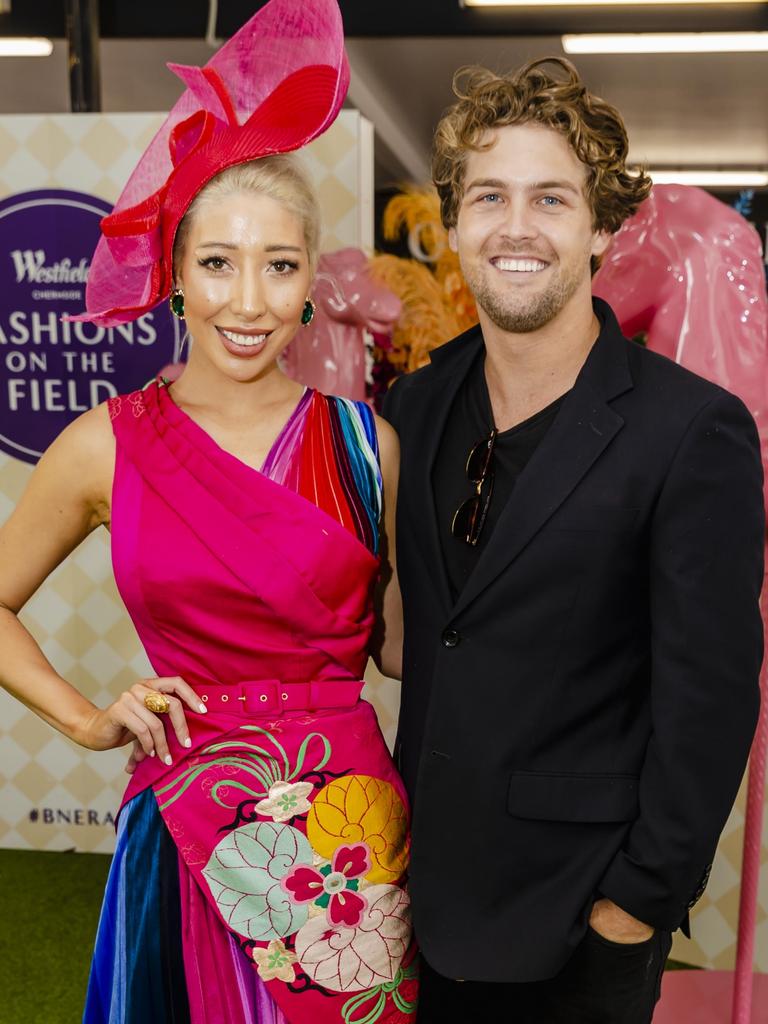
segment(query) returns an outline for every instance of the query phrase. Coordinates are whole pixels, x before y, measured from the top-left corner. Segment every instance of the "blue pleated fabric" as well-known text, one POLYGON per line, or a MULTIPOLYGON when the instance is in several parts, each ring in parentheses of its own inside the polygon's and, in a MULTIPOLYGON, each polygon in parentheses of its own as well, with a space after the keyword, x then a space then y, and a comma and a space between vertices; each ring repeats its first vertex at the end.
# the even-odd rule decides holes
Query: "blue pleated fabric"
POLYGON ((161 816, 153 790, 147 789, 124 806, 119 818, 116 849, 107 883, 96 939, 82 1024, 289 1024, 234 937, 224 930, 208 898, 202 893, 185 866, 161 816), (193 988, 195 1009, 191 1011, 190 984, 193 988))
POLYGON ((164 902, 161 884, 163 829, 154 794, 151 790, 146 790, 125 806, 119 818, 116 848, 107 884, 98 928, 83 1020, 84 1024, 126 1024, 140 1021, 144 1024, 167 1024, 180 1016, 172 1010, 168 996, 169 975, 167 971, 168 953, 163 947, 163 929, 158 925, 164 902))

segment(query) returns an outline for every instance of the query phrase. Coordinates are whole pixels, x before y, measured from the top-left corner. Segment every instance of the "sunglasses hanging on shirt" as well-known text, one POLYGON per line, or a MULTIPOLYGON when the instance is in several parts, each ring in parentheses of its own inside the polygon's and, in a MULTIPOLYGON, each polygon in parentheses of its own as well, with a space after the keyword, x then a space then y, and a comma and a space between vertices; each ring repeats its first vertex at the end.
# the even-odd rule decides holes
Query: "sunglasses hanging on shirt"
POLYGON ((469 482, 475 485, 475 493, 462 503, 454 514, 451 526, 453 536, 472 546, 477 546, 486 519, 493 491, 494 476, 492 466, 493 453, 498 431, 494 426, 489 436, 476 444, 470 451, 466 464, 466 471, 469 482))

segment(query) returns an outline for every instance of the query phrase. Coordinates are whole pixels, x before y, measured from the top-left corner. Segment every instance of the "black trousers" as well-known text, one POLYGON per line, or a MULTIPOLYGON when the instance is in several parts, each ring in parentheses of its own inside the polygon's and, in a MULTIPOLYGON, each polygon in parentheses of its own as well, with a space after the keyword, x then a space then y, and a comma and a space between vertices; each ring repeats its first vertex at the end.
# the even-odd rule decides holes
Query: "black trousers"
POLYGON ((528 983, 487 983, 447 979, 432 969, 422 957, 421 982, 417 1024, 650 1024, 659 996, 662 972, 671 947, 671 935, 665 932, 657 932, 647 941, 630 945, 613 943, 590 929, 562 971, 552 979, 528 983))

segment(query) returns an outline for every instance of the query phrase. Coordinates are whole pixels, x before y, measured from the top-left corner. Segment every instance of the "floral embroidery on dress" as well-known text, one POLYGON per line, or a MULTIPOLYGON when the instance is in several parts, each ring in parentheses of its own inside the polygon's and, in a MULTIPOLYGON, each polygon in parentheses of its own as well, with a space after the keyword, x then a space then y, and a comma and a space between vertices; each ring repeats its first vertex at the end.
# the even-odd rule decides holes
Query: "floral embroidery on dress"
POLYGON ((113 421, 119 416, 122 408, 122 397, 118 395, 107 400, 107 407, 110 420, 113 421))
POLYGON ((418 974, 418 960, 413 960, 408 966, 399 968, 393 981, 375 986, 348 999, 342 1009, 343 1024, 374 1024, 384 1014, 389 998, 400 1013, 407 1016, 415 1013, 418 1002, 414 988, 418 974), (415 998, 408 998, 412 992, 415 998))
POLYGON ((137 418, 145 412, 145 403, 143 391, 137 391, 128 395, 127 398, 131 406, 134 417, 137 418))
MULTIPOLYGON (((180 798, 198 777, 210 773, 209 780, 201 780, 201 784, 220 807, 234 807, 226 801, 230 791, 246 795, 250 801, 265 799, 270 802, 277 793, 276 787, 281 783, 288 783, 303 773, 319 774, 331 758, 331 743, 320 733, 312 732, 305 737, 299 749, 293 767, 283 746, 270 731, 258 725, 244 725, 240 731, 259 742, 249 743, 239 738, 213 744, 202 749, 199 756, 166 784, 156 790, 157 798, 163 798, 159 810, 165 811, 180 798), (231 782, 221 775, 239 773, 252 780, 255 788, 240 781, 231 782), (318 752, 313 760, 309 758, 310 747, 318 752), (259 743, 269 744, 268 748, 259 743)), ((310 791, 315 787, 310 784, 299 782, 295 786, 310 786, 310 791)), ((263 815, 280 820, 268 811, 263 815)), ((294 789, 290 792, 298 797, 299 790, 294 789)))
POLYGON ((279 939, 272 939, 266 948, 260 947, 255 947, 252 953, 253 959, 257 966, 259 976, 265 981, 276 979, 288 983, 295 980, 295 972, 294 965, 297 960, 296 954, 286 948, 285 944, 279 939))
POLYGON ((294 816, 305 813, 310 810, 311 804, 307 798, 314 788, 313 784, 306 782, 292 783, 281 781, 270 786, 267 798, 261 800, 255 804, 255 812, 264 817, 270 817, 274 820, 280 822, 288 821, 294 816))
POLYGON ((217 844, 202 872, 223 918, 239 936, 262 942, 292 934, 305 923, 309 915, 307 905, 294 903, 280 884, 287 870, 298 864, 311 865, 313 857, 310 845, 303 833, 284 823, 258 822, 236 828, 217 844))
POLYGON ((368 905, 367 899, 357 892, 361 879, 371 869, 371 851, 365 843, 351 846, 339 846, 335 852, 332 863, 318 868, 295 864, 282 881, 282 885, 295 903, 312 903, 325 909, 328 923, 332 926, 341 924, 352 927, 358 926, 368 905))
POLYGON ((329 929, 327 921, 321 917, 311 918, 299 931, 295 940, 295 949, 301 969, 316 983, 332 991, 341 992, 361 991, 394 981, 409 946, 411 933, 410 902, 407 891, 392 885, 377 885, 366 890, 368 905, 357 927, 338 926, 329 929))
POLYGON ((406 809, 395 788, 388 782, 369 776, 351 774, 334 780, 321 790, 314 799, 307 821, 307 835, 314 849, 329 861, 340 841, 365 843, 371 851, 372 864, 365 877, 372 883, 394 883, 404 874, 408 860, 408 817, 406 809))

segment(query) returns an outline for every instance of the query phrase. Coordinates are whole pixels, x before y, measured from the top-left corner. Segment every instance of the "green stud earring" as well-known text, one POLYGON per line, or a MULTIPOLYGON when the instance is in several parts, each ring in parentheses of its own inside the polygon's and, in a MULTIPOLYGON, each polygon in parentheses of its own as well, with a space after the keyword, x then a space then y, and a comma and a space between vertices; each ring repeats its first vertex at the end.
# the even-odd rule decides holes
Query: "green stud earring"
POLYGON ((176 288, 171 293, 169 299, 170 308, 173 314, 179 319, 183 319, 185 314, 184 303, 184 294, 182 289, 176 288))
POLYGON ((301 317, 301 322, 303 326, 309 325, 313 320, 316 310, 316 305, 312 300, 308 298, 305 303, 301 317))

